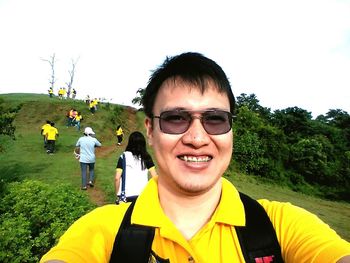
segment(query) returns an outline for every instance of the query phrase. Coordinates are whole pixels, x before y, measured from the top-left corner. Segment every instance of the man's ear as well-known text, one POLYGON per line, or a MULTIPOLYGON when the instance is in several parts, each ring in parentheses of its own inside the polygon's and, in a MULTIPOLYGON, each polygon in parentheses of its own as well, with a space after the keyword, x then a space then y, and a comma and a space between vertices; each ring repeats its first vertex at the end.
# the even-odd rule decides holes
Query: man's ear
POLYGON ((152 146, 153 144, 153 130, 152 119, 151 119, 148 117, 146 117, 144 123, 146 130, 147 140, 149 145, 152 146))

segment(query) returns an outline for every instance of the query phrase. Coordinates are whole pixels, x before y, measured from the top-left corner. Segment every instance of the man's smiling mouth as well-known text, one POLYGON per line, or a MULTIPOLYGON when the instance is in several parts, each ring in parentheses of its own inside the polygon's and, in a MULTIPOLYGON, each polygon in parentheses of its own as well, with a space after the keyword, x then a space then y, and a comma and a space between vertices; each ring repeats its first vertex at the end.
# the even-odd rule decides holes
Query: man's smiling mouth
POLYGON ((180 159, 186 162, 208 162, 213 158, 209 156, 207 156, 199 157, 183 155, 184 156, 179 156, 179 160, 180 159))

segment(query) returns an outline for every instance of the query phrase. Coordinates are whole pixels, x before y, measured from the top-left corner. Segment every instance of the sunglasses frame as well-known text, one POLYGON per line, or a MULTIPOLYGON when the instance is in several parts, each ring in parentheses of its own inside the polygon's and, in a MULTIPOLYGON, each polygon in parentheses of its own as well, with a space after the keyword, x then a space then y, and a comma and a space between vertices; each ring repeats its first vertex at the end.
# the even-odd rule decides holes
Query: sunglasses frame
POLYGON ((180 110, 167 110, 169 111, 164 111, 159 114, 158 116, 154 115, 151 116, 152 119, 156 118, 159 119, 159 125, 160 129, 163 133, 170 134, 178 135, 187 132, 191 125, 193 120, 195 119, 199 119, 200 120, 203 127, 206 132, 211 135, 220 135, 228 133, 232 128, 233 118, 233 117, 232 113, 227 111, 221 110, 206 110, 200 111, 180 110), (175 114, 181 115, 181 113, 186 113, 190 118, 187 128, 182 132, 169 132, 164 131, 164 127, 162 126, 162 122, 165 121, 164 114, 168 114, 173 112, 175 116, 175 114), (226 130, 222 132, 218 133, 213 133, 208 131, 207 123, 206 125, 205 122, 205 116, 202 116, 209 113, 215 113, 217 112, 221 114, 223 113, 227 115, 227 121, 229 124, 229 128, 226 130), (200 114, 200 116, 195 116, 192 114, 200 114))

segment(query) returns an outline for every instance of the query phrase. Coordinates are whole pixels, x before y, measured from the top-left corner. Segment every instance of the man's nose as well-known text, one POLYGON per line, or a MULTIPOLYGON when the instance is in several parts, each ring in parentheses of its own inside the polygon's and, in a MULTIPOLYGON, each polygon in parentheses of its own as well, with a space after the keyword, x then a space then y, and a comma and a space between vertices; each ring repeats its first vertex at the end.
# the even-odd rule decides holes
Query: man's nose
POLYGON ((197 148, 207 144, 210 142, 210 138, 208 133, 205 130, 201 121, 201 118, 198 116, 192 116, 192 120, 189 128, 186 132, 182 137, 182 140, 184 144, 190 144, 197 148))

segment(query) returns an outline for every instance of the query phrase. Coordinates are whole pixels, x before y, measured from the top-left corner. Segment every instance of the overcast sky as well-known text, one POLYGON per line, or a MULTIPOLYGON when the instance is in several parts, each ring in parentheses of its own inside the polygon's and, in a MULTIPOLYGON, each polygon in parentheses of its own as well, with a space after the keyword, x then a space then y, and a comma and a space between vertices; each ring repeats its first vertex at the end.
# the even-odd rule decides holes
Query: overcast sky
POLYGON ((315 116, 326 113, 330 109, 342 109, 350 113, 350 0, 291 0, 199 1, 182 0, 172 1, 163 0, 131 1, 103 0, 0 0, 0 93, 24 92, 29 93, 47 93, 51 73, 49 63, 41 59, 49 59, 54 53, 57 59, 55 92, 68 81, 71 61, 78 59, 73 87, 77 89, 78 97, 83 98, 88 94, 92 97, 103 97, 116 103, 130 105, 138 89, 146 86, 152 70, 162 63, 166 56, 171 56, 187 51, 201 52, 221 65, 229 78, 235 95, 255 93, 261 105, 275 110, 296 106, 311 112, 315 116))

